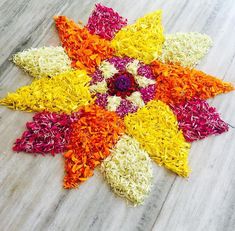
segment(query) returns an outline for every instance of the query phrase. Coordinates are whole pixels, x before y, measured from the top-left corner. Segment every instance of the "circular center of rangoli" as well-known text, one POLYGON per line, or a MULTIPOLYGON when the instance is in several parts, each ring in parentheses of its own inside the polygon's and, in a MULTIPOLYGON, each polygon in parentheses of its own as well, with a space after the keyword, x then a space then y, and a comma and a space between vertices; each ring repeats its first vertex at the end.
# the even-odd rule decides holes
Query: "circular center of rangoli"
POLYGON ((124 74, 119 76, 114 80, 114 83, 117 90, 124 91, 128 90, 131 86, 131 81, 129 77, 130 76, 128 76, 124 74))
POLYGON ((138 90, 138 86, 133 75, 127 72, 122 72, 124 73, 119 73, 115 74, 112 78, 109 79, 107 83, 109 91, 109 94, 112 95, 121 96, 119 97, 125 98, 126 96, 130 96, 133 92, 138 90))

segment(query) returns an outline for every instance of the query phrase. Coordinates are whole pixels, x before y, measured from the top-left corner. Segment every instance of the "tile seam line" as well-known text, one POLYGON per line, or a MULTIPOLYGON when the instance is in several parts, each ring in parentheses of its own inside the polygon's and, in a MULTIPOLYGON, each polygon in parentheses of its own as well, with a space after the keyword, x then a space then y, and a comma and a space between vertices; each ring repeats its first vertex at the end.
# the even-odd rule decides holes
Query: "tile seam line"
POLYGON ((164 202, 162 204, 160 209, 152 226, 151 229, 153 231, 153 229, 159 217, 166 202, 169 196, 171 191, 172 191, 172 188, 176 181, 177 177, 176 175, 172 183, 171 184, 171 185, 168 191, 166 197, 165 195, 164 202))

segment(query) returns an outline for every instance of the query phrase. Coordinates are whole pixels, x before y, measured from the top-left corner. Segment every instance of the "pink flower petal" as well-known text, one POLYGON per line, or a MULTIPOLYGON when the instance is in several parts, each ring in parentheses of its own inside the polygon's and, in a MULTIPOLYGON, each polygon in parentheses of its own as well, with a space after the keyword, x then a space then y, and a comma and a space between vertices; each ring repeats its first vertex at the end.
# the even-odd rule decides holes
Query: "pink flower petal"
POLYGON ((94 5, 96 6, 88 20, 87 28, 92 34, 96 34, 105 39, 110 40, 111 40, 118 31, 123 27, 127 25, 127 19, 126 19, 121 16, 111 8, 99 4, 94 5))
POLYGON ((220 117, 218 113, 215 108, 209 106, 209 104, 204 100, 194 98, 193 100, 183 103, 176 105, 170 105, 177 117, 179 126, 183 132, 185 139, 189 142, 191 142, 202 139, 210 135, 216 135, 228 131, 228 124, 223 121, 220 117))

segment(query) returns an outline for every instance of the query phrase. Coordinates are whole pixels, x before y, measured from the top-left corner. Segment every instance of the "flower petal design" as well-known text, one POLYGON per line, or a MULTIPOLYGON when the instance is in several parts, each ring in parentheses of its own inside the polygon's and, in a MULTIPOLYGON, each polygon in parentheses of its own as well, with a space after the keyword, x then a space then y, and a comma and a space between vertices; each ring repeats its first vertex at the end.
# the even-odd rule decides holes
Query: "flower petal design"
POLYGON ((106 110, 112 111, 116 111, 120 104, 122 99, 120 98, 122 97, 116 96, 109 96, 108 99, 108 103, 106 108, 108 109, 106 110))
POLYGON ((193 99, 193 100, 182 103, 178 105, 172 105, 172 108, 177 117, 178 123, 180 128, 183 132, 185 138, 188 142, 192 142, 201 139, 203 139, 210 135, 216 135, 228 131, 229 128, 227 123, 226 123, 220 118, 219 114, 214 107, 210 107, 208 103, 204 100, 198 99, 193 99))
POLYGON ((69 151, 64 154, 65 162, 65 170, 66 174, 64 178, 64 188, 75 188, 81 183, 87 180, 91 176, 93 175, 93 171, 97 165, 110 154, 110 149, 115 145, 118 140, 119 136, 124 133, 124 125, 123 120, 118 117, 116 113, 107 111, 95 105, 90 106, 86 106, 79 111, 79 121, 72 123, 72 129, 68 147, 69 151))
POLYGON ((156 83, 156 81, 145 77, 143 76, 136 75, 135 78, 135 79, 140 87, 144 88, 150 86, 148 85, 152 85, 156 83))
POLYGON ((176 117, 173 112, 168 105, 160 101, 152 100, 142 108, 136 112, 132 114, 128 114, 124 119, 127 131, 127 134, 133 137, 140 143, 142 148, 147 151, 150 156, 156 163, 165 167, 181 176, 186 177, 188 176, 190 171, 188 165, 188 156, 190 144, 186 142, 182 133, 178 128, 176 117))
POLYGON ((92 94, 93 93, 106 93, 108 91, 107 84, 105 80, 104 80, 100 82, 98 82, 95 84, 90 86, 89 88, 92 94))
POLYGON ((122 58, 120 57, 113 57, 106 60, 101 63, 101 64, 93 74, 91 83, 90 88, 91 93, 96 97, 96 103, 101 106, 111 111, 116 111, 119 116, 124 117, 126 114, 134 112, 139 108, 144 106, 148 102, 154 98, 155 94, 155 85, 156 81, 150 66, 143 63, 137 60, 127 57, 122 58))
POLYGON ((118 196, 125 198, 133 204, 136 205, 142 204, 145 198, 150 191, 153 175, 151 161, 148 155, 145 151, 140 148, 140 144, 133 138, 127 135, 123 135, 112 150, 112 154, 102 162, 101 166, 101 170, 103 173, 105 178, 112 189, 118 196))
POLYGON ((126 70, 130 73, 135 76, 138 74, 138 70, 140 66, 140 64, 138 60, 133 60, 133 61, 128 63, 126 66, 126 70))
POLYGON ((55 47, 50 47, 32 48, 18 53, 14 55, 12 59, 14 63, 28 73, 33 77, 37 78, 46 77, 51 77, 73 69, 71 67, 71 62, 69 58, 64 50, 61 46, 55 47))
POLYGON ((105 39, 111 40, 118 31, 123 27, 127 25, 127 19, 126 19, 121 16, 111 8, 105 6, 101 4, 96 4, 94 9, 90 17, 89 16, 87 27, 90 33, 99 35, 101 37, 105 39))
POLYGON ((118 71, 113 64, 107 61, 103 61, 100 65, 98 69, 101 71, 104 78, 107 79, 111 78, 112 76, 118 72, 118 71))
POLYGON ((138 110, 138 106, 137 106, 131 102, 132 101, 126 99, 122 99, 122 100, 119 106, 116 111, 116 112, 119 116, 123 118, 123 117, 129 113, 132 113, 137 111, 138 110))
POLYGON ((145 102, 143 100, 140 92, 133 92, 130 96, 126 98, 128 100, 133 103, 133 104, 139 108, 143 107, 145 104, 145 102))
POLYGON ((156 79, 156 90, 155 99, 160 100, 168 104, 177 104, 191 99, 195 97, 202 99, 207 99, 215 96, 219 94, 228 92, 234 90, 232 84, 225 82, 210 75, 205 74, 204 72, 193 69, 183 67, 178 65, 170 64, 164 64, 160 62, 156 61, 152 63, 152 69, 155 75, 156 79))
POLYGON ((30 112, 35 111, 42 111, 47 110, 51 112, 61 112, 70 113, 76 111, 81 106, 90 104, 93 100, 90 93, 88 85, 90 81, 90 76, 89 78, 85 71, 78 70, 74 71, 69 71, 53 77, 51 78, 44 77, 36 80, 28 86, 24 86, 20 88, 14 93, 10 93, 4 98, 0 100, 0 104, 5 105, 12 109, 26 111, 30 112))
POLYGON ((127 26, 121 29, 116 35, 112 41, 112 45, 115 49, 118 56, 128 56, 142 61, 148 64, 157 58, 160 53, 161 53, 162 47, 164 41, 163 28, 161 22, 162 12, 159 10, 148 14, 143 17, 138 19, 134 24, 127 26))
POLYGON ((101 168, 106 179, 115 193, 136 205, 143 203, 144 199, 150 191, 152 176, 152 169, 150 157, 158 164, 163 166, 181 176, 185 177, 189 176, 188 155, 191 146, 186 140, 190 142, 207 137, 212 134, 219 134, 228 130, 228 125, 222 120, 214 108, 208 105, 205 99, 234 90, 233 85, 197 70, 192 69, 207 52, 212 43, 208 35, 193 32, 189 33, 178 33, 167 35, 165 40, 161 20, 163 14, 160 10, 146 15, 138 20, 132 25, 126 26, 127 21, 112 9, 97 3, 85 27, 64 16, 58 16, 54 17, 63 48, 59 47, 49 47, 33 48, 13 55, 13 62, 34 77, 38 78, 32 84, 20 88, 14 93, 10 93, 4 98, 0 100, 0 104, 5 105, 12 109, 39 112, 34 116, 32 121, 26 124, 27 129, 15 143, 13 147, 14 151, 24 151, 28 153, 53 154, 64 152, 65 166, 64 188, 75 188, 92 176, 95 168, 103 162, 101 168))
POLYGON ((12 149, 17 152, 36 153, 43 154, 51 153, 52 155, 66 151, 67 146, 70 135, 70 130, 72 122, 76 121, 77 118, 75 114, 71 115, 61 114, 44 111, 38 113, 33 116, 33 122, 27 122, 26 125, 27 130, 23 132, 22 137, 17 139, 12 149))
POLYGON ((64 16, 55 16, 55 21, 61 41, 62 45, 65 49, 68 55, 72 60, 72 67, 79 69, 85 69, 89 73, 93 73, 96 67, 100 65, 101 61, 107 58, 111 57, 114 51, 111 47, 110 42, 106 40, 101 38, 97 35, 91 35, 88 29, 76 24, 73 20, 71 20, 64 16))
POLYGON ((209 49, 212 45, 212 39, 207 35, 196 32, 182 33, 178 32, 178 33, 171 34, 167 34, 165 37, 165 41, 163 45, 162 52, 162 53, 158 58, 158 60, 164 63, 169 63, 178 64, 185 67, 191 67, 191 68, 195 67, 208 51, 209 49))

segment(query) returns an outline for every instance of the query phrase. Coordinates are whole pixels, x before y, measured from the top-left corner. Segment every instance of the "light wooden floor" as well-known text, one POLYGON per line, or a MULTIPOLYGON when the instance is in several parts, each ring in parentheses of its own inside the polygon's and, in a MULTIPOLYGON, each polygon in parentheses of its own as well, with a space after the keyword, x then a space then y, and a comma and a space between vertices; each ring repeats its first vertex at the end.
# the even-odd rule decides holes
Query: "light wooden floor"
MULTIPOLYGON (((228 133, 216 137, 212 137, 193 144, 190 154, 190 165, 193 171, 188 180, 183 179, 155 165, 154 170, 154 183, 153 190, 143 206, 134 208, 126 205, 125 201, 114 196, 98 171, 95 176, 76 190, 67 191, 62 188, 63 170, 63 159, 61 155, 54 157, 35 157, 22 153, 16 154, 11 151, 11 147, 16 138, 20 136, 25 126, 25 122, 31 119, 32 114, 12 111, 1 106, 0 111, 0 231, 62 230, 71 231, 77 230, 128 231, 136 230, 179 231, 235 231, 235 129, 231 129, 228 133)), ((131 22, 147 13, 160 8, 164 10, 163 21, 166 33, 196 31, 209 34, 214 39, 214 45, 207 56, 201 63, 198 68, 223 79, 235 83, 235 0, 229 0, 140 0, 136 1, 130 0, 107 0, 101 2, 116 9, 131 22)), ((2 97, 9 91, 13 91, 19 87, 31 82, 31 79, 8 60, 14 53, 30 47, 36 47, 44 45, 58 45, 59 41, 52 18, 55 15, 64 14, 76 20, 82 19, 85 23, 95 2, 90 0, 56 0, 52 1, 44 0, 0 0, 0 96, 2 97)), ((212 106, 216 106, 225 121, 235 126, 235 92, 209 100, 212 106)))

